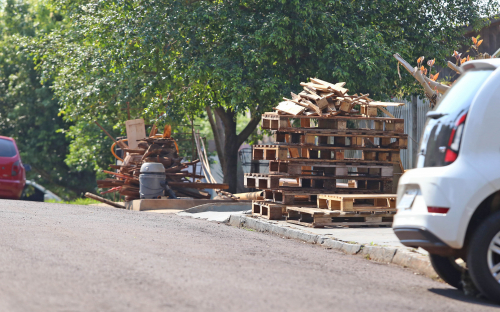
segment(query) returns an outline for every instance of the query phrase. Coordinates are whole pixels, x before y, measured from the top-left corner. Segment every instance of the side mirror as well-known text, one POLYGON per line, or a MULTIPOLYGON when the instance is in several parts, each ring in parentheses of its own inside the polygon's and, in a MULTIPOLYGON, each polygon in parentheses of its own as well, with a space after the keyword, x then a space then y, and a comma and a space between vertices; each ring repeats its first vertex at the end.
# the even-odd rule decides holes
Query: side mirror
POLYGON ((26 172, 33 170, 32 169, 31 165, 27 164, 23 164, 24 167, 26 172))

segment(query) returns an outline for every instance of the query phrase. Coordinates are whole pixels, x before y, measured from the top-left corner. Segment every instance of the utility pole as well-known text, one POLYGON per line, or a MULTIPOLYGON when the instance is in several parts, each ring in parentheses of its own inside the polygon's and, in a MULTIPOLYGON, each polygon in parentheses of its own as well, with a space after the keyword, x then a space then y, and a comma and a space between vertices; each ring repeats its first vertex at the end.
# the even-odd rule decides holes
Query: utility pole
POLYGON ((417 164, 417 158, 419 146, 418 142, 419 140, 417 131, 418 121, 417 113, 418 101, 418 96, 413 94, 412 99, 411 111, 412 119, 412 127, 411 131, 412 143, 411 141, 412 149, 412 163, 410 164, 411 168, 415 168, 417 164))

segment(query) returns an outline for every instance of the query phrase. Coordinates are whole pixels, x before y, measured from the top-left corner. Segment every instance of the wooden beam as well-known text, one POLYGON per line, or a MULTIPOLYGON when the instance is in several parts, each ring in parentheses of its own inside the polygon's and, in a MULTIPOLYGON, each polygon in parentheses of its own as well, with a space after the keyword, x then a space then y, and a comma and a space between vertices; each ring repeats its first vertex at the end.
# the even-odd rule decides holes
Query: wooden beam
POLYGON ((229 189, 229 185, 224 183, 220 184, 221 183, 207 183, 187 182, 168 182, 168 185, 175 188, 187 188, 204 189, 208 188, 209 189, 229 189))
POLYGON ((86 194, 85 192, 85 197, 93 199, 100 202, 105 203, 116 208, 120 208, 125 209, 125 206, 122 205, 111 201, 96 195, 88 192, 86 194))
POLYGON ((383 107, 381 106, 379 106, 378 109, 379 109, 390 117, 395 118, 395 116, 393 115, 383 107))

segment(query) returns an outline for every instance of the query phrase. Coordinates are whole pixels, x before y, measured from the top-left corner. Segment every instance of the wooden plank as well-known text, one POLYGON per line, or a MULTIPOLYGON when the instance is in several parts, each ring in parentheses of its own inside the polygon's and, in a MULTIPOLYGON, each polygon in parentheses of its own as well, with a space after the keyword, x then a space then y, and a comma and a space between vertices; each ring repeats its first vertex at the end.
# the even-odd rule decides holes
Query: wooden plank
POLYGON ((299 93, 299 97, 300 96, 303 98, 305 98, 316 101, 321 99, 321 96, 320 96, 316 94, 310 93, 306 91, 303 91, 299 93))
POLYGON ((404 103, 388 102, 372 101, 374 102, 369 102, 369 106, 387 107, 391 106, 392 107, 402 106, 406 104, 404 103))
POLYGON ((314 111, 320 115, 321 115, 321 111, 318 106, 317 106, 309 101, 305 100, 304 99, 300 101, 287 99, 288 98, 283 97, 283 100, 288 101, 290 101, 294 103, 305 107, 314 111))
POLYGON ((207 188, 212 189, 229 189, 229 185, 228 184, 220 183, 207 183, 187 182, 168 182, 168 185, 175 188, 188 188, 203 189, 207 188))
POLYGON ((318 196, 320 197, 318 198, 333 199, 340 199, 338 200, 347 199, 394 199, 398 196, 395 194, 323 194, 318 196))
POLYGON ((241 208, 244 210, 251 210, 251 201, 247 201, 241 200, 237 201, 229 200, 220 200, 198 199, 163 199, 139 199, 127 202, 125 204, 126 209, 131 210, 141 211, 150 210, 163 210, 167 209, 178 210, 183 210, 191 208, 197 206, 206 204, 229 205, 244 205, 249 208, 241 208))
POLYGON ((379 109, 390 117, 395 118, 395 116, 391 114, 391 113, 384 108, 382 107, 378 107, 379 109))
POLYGON ((300 105, 295 104, 294 102, 287 101, 283 101, 279 103, 279 104, 276 108, 276 109, 284 112, 289 114, 296 115, 301 114, 305 109, 305 107, 300 105))
POLYGON ((322 115, 323 116, 318 116, 296 115, 280 115, 276 113, 269 112, 263 114, 262 117, 264 119, 272 119, 276 120, 285 119, 298 119, 302 118, 313 119, 320 119, 343 120, 371 120, 384 121, 388 121, 396 123, 401 122, 399 123, 404 123, 404 119, 399 118, 381 117, 365 117, 360 115, 338 116, 334 116, 334 117, 322 115))
POLYGON ((374 146, 372 147, 348 146, 333 146, 329 145, 325 146, 321 146, 308 144, 300 144, 286 143, 288 144, 272 145, 253 145, 254 149, 262 149, 273 150, 271 149, 280 150, 286 150, 290 148, 300 148, 304 149, 305 148, 315 150, 342 150, 346 149, 351 150, 357 150, 370 151, 374 153, 377 152, 398 152, 401 150, 398 148, 391 148, 374 146))
MULTIPOLYGON (((276 133, 287 134, 292 134, 290 133, 306 135, 307 134, 319 136, 334 136, 355 137, 359 136, 376 137, 399 138, 408 138, 407 134, 392 131, 378 130, 366 128, 350 129, 331 129, 309 128, 308 129, 300 128, 289 127, 287 128, 283 128, 279 130, 276 130, 276 133)), ((303 120, 308 120, 306 119, 300 119, 303 120)))
POLYGON ((317 104, 320 110, 321 110, 325 108, 329 105, 329 103, 327 99, 328 98, 321 98, 317 100, 316 99, 316 104, 317 104))
POLYGON ((316 83, 314 84, 321 85, 329 87, 328 88, 333 90, 336 91, 342 95, 345 95, 348 91, 348 89, 344 88, 342 87, 344 87, 346 83, 345 82, 335 83, 337 84, 332 84, 328 82, 321 80, 317 78, 310 78, 311 82, 316 83))
POLYGON ((144 120, 141 118, 142 119, 129 120, 125 121, 126 130, 128 142, 128 145, 130 149, 137 149, 138 147, 138 140, 140 140, 146 138, 146 133, 144 120))

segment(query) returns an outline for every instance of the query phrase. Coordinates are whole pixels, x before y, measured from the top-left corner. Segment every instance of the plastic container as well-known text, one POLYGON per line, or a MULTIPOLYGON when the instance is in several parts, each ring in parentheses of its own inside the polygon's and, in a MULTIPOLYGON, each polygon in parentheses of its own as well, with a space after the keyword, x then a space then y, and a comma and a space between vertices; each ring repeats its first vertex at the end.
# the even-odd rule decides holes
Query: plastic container
POLYGON ((164 184, 166 179, 165 174, 165 169, 162 163, 144 163, 141 167, 139 178, 140 186, 140 199, 154 199, 159 198, 164 195, 164 184))

